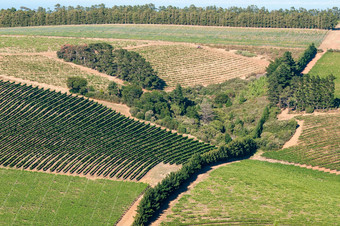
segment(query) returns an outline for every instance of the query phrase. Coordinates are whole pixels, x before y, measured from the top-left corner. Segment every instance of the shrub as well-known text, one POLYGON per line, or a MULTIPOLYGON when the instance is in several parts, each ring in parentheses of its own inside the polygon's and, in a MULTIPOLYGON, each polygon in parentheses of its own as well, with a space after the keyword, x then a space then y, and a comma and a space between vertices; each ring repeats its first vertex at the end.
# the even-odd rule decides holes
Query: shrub
POLYGON ((77 76, 73 77, 69 77, 67 80, 67 86, 70 90, 70 92, 75 93, 79 93, 83 95, 84 95, 88 92, 87 87, 87 80, 84 78, 77 76))

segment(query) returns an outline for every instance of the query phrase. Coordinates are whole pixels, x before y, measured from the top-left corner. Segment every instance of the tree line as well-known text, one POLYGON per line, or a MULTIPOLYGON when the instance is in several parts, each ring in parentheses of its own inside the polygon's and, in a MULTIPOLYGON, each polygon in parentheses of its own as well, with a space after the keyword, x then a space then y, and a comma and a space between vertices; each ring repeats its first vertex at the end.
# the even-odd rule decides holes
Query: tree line
POLYGON ((63 45, 56 55, 66 61, 82 65, 94 69, 112 76, 115 76, 121 79, 132 83, 147 89, 163 89, 165 82, 157 76, 157 72, 153 70, 149 62, 148 62, 139 54, 135 52, 122 49, 115 50, 110 44, 104 43, 95 43, 87 45, 63 45))
POLYGON ((34 26, 49 25, 93 24, 164 24, 187 25, 218 26, 243 27, 285 28, 304 28, 333 29, 340 18, 340 9, 336 7, 324 10, 314 9, 307 10, 303 8, 295 9, 293 6, 289 9, 269 10, 264 7, 260 8, 254 5, 249 6, 245 8, 239 7, 235 7, 223 8, 214 6, 204 7, 197 7, 194 5, 182 8, 171 6, 161 6, 157 8, 152 4, 129 6, 115 6, 108 8, 103 4, 86 7, 79 6, 75 7, 69 6, 68 7, 57 4, 53 10, 41 7, 33 10, 26 7, 5 9, 0 10, 0 27, 34 26))
POLYGON ((324 78, 317 76, 303 75, 301 73, 308 63, 313 59, 317 52, 317 50, 312 43, 306 50, 296 63, 293 59, 290 52, 286 52, 282 57, 276 59, 267 67, 268 87, 268 99, 274 104, 284 107, 293 108, 299 110, 306 110, 311 112, 315 109, 324 109, 332 107, 334 104, 334 96, 335 86, 334 82, 335 78, 332 74, 324 78))
POLYGON ((195 154, 190 159, 178 172, 172 172, 164 179, 153 188, 148 189, 145 193, 137 209, 137 215, 134 220, 133 225, 149 225, 151 219, 157 210, 159 210, 162 204, 170 195, 181 187, 183 183, 189 180, 190 177, 198 172, 204 166, 215 163, 219 161, 231 160, 234 158, 244 158, 250 156, 256 152, 257 148, 257 143, 251 138, 247 137, 234 140, 228 144, 208 152, 201 155, 195 154))

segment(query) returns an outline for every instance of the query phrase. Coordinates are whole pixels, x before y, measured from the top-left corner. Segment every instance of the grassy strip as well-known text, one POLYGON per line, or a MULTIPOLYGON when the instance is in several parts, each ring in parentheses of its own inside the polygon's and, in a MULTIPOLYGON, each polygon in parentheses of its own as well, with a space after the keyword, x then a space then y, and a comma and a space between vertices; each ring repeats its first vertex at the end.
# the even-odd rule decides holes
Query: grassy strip
POLYGON ((328 31, 322 30, 296 29, 272 29, 250 28, 209 27, 189 26, 161 25, 117 25, 80 25, 58 26, 25 27, 15 28, 0 28, 0 35, 34 35, 53 36, 76 37, 99 38, 133 39, 142 40, 155 40, 213 44, 227 44, 244 45, 267 46, 290 47, 305 47, 312 42, 319 46, 328 31))
POLYGON ((191 225, 220 223, 229 224, 255 224, 260 225, 264 224, 279 225, 336 225, 339 221, 340 212, 337 201, 340 195, 340 181, 338 176, 297 167, 250 160, 246 160, 225 166, 213 171, 207 179, 193 188, 188 195, 184 195, 172 209, 173 214, 169 215, 164 225, 191 225))
POLYGON ((2 205, 0 215, 0 225, 25 225, 29 224, 40 225, 102 225, 107 224, 112 225, 116 223, 124 212, 141 192, 148 186, 142 183, 138 183, 106 180, 91 180, 84 178, 70 176, 58 175, 0 168, 0 180, 1 186, 0 201, 2 205))

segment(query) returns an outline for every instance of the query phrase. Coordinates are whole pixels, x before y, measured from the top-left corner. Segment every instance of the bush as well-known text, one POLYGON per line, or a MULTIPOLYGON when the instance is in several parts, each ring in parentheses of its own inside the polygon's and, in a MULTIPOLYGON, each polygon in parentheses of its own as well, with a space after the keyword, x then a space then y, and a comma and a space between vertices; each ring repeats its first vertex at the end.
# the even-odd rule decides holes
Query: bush
POLYGON ((134 102, 134 101, 139 99, 143 93, 142 88, 136 85, 129 85, 124 87, 123 88, 122 93, 122 97, 124 104, 125 102, 128 106, 132 106, 134 102))
POLYGON ((305 108, 306 113, 313 113, 314 111, 314 107, 309 106, 305 108))
POLYGON ((83 95, 84 95, 88 92, 87 87, 87 80, 84 78, 77 76, 73 77, 69 77, 67 80, 67 86, 70 90, 70 92, 75 93, 79 93, 83 95))

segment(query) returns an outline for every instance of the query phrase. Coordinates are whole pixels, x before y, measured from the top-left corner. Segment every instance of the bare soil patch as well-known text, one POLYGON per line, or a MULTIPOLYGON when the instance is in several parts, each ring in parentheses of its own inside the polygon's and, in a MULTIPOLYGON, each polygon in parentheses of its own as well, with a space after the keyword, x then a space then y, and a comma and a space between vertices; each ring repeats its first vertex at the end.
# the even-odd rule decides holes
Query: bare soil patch
POLYGON ((132 225, 134 220, 135 215, 136 217, 137 211, 136 213, 139 204, 143 197, 143 195, 141 195, 133 204, 129 209, 123 216, 120 221, 115 225, 120 226, 125 226, 132 225))
POLYGON ((182 166, 173 164, 173 165, 161 163, 160 163, 153 168, 139 181, 147 183, 153 187, 163 180, 169 173, 178 171, 182 166))
POLYGON ((295 133, 290 140, 285 143, 283 147, 284 148, 286 148, 297 145, 298 143, 299 138, 302 132, 303 125, 304 121, 302 120, 296 120, 298 124, 299 127, 296 129, 295 133))

